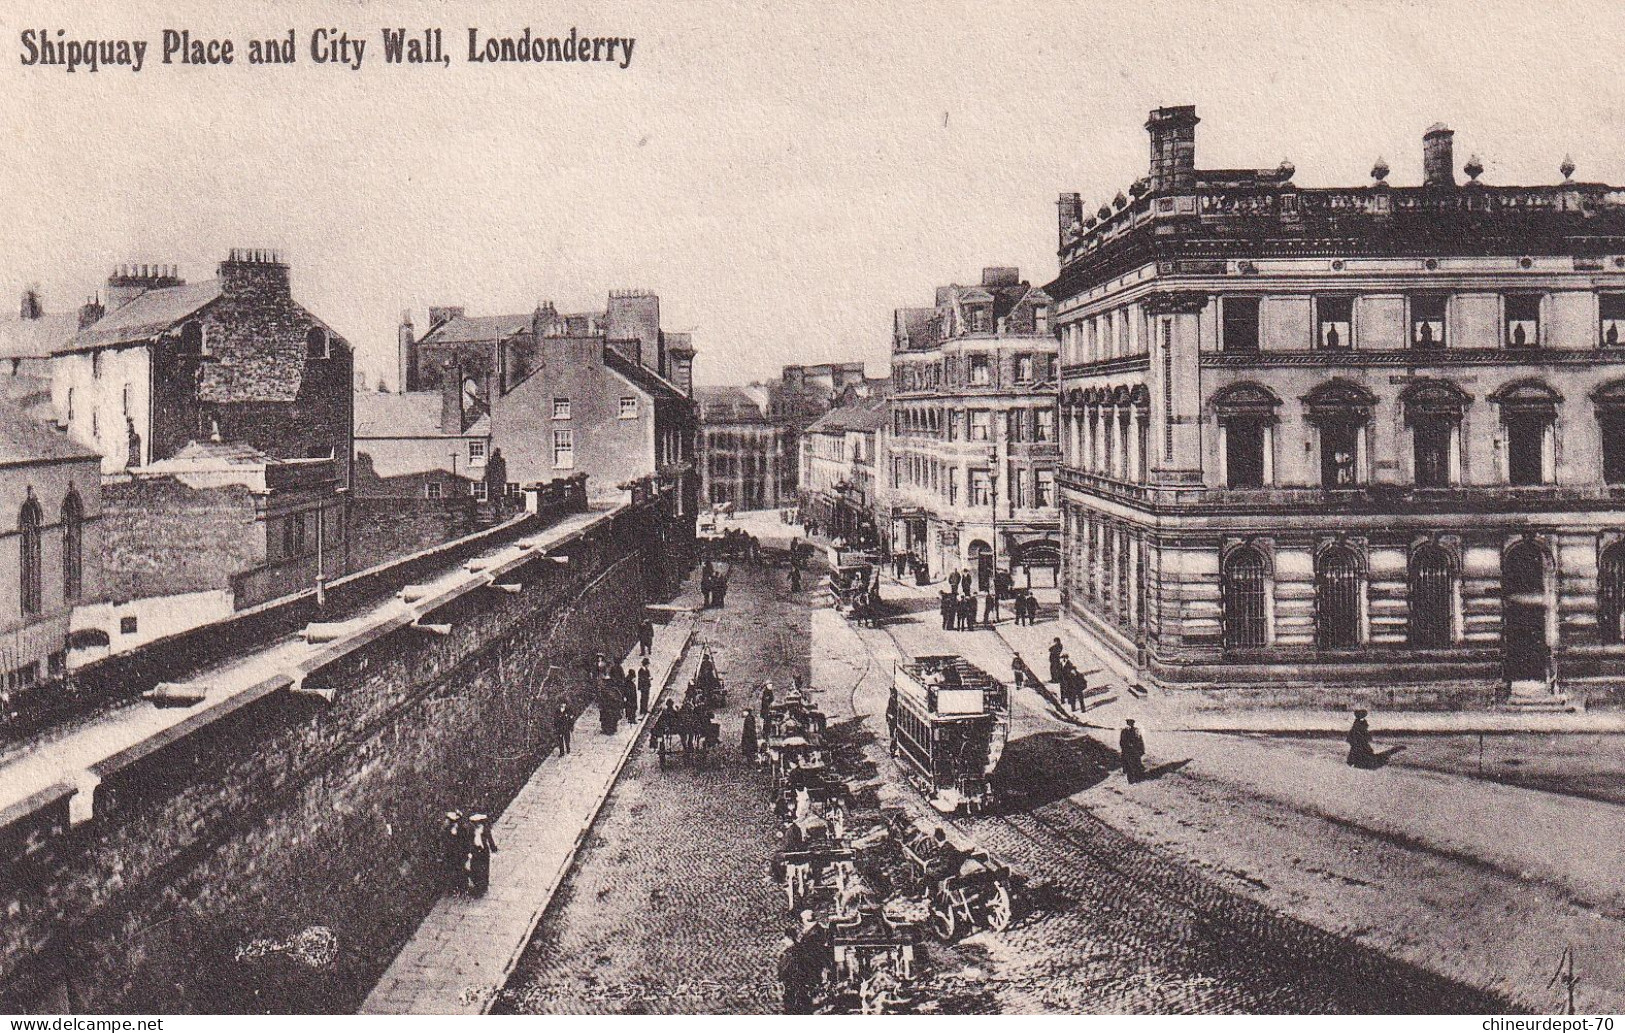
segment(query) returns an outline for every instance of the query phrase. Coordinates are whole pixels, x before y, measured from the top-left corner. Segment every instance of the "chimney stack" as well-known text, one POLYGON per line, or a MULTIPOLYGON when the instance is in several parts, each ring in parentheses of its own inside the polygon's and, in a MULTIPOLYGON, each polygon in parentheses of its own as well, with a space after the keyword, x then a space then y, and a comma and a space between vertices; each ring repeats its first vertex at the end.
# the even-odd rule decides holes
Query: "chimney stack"
POLYGON ((409 311, 403 311, 398 329, 398 379, 397 390, 402 393, 417 390, 418 371, 417 352, 414 329, 409 311))
POLYGON ((266 249, 231 249, 226 260, 219 264, 217 271, 222 293, 228 297, 252 294, 285 298, 290 296, 289 268, 277 252, 266 249))
POLYGON ((78 322, 79 329, 84 329, 99 320, 104 314, 104 308, 98 299, 93 298, 86 301, 79 309, 78 322))
POLYGON ((173 265, 159 265, 140 264, 136 265, 121 265, 115 268, 107 281, 106 312, 113 312, 142 294, 149 291, 184 285, 185 281, 178 276, 178 267, 173 265))
POLYGON ((454 318, 464 316, 464 306, 432 306, 429 310, 429 327, 431 331, 454 318))
POLYGON ((1456 185, 1453 168, 1453 131, 1441 123, 1436 123, 1425 132, 1423 139, 1423 159, 1424 185, 1432 187, 1452 187, 1456 185))
POLYGON ((1194 105, 1153 109, 1145 126, 1150 136, 1150 172, 1151 190, 1155 192, 1189 189, 1195 186, 1195 128, 1199 121, 1194 105))
POLYGON ((1074 224, 1082 224, 1082 205, 1080 193, 1066 192, 1060 194, 1057 202, 1058 212, 1058 237, 1060 242, 1064 244, 1068 230, 1074 224))
POLYGON ((442 434, 459 435, 466 429, 462 369, 460 363, 454 362, 450 363, 442 370, 441 389, 442 400, 441 421, 442 434))

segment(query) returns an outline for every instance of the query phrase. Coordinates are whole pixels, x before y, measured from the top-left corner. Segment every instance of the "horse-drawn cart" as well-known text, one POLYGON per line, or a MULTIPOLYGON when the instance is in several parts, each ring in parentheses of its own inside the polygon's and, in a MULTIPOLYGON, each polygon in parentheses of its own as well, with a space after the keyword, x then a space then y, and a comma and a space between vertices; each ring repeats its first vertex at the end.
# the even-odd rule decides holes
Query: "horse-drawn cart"
POLYGON ((929 833, 916 823, 900 820, 892 828, 905 856, 918 870, 927 887, 933 931, 946 942, 982 929, 1001 931, 1008 927, 1013 916, 1010 868, 990 852, 976 845, 963 847, 949 839, 941 829, 929 833))

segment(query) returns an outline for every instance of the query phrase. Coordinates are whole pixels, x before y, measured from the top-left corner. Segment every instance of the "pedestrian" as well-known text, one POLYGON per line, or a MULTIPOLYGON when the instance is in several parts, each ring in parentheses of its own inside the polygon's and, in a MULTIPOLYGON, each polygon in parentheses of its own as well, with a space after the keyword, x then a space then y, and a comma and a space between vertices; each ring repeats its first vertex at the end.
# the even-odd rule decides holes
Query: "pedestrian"
POLYGON ((747 761, 754 762, 758 754, 758 744, 755 715, 748 708, 742 711, 741 752, 747 761))
POLYGON ((1378 766, 1377 759, 1373 749, 1366 709, 1355 709, 1354 720, 1345 738, 1349 746, 1347 765, 1359 768, 1374 768, 1378 766))
POLYGON ((1070 711, 1075 709, 1074 691, 1076 674, 1076 669, 1067 654, 1063 653, 1061 657, 1060 670, 1060 676, 1058 680, 1058 696, 1064 710, 1070 711))
POLYGON ((442 861, 442 878, 444 889, 459 891, 466 885, 467 833, 463 814, 459 810, 454 809, 445 812, 441 827, 440 838, 442 861))
POLYGON ((468 888, 473 896, 482 897, 489 887, 490 871, 490 855, 498 850, 491 831, 489 816, 477 813, 469 817, 470 831, 468 851, 468 888))
POLYGON ((995 621, 997 610, 997 594, 985 589, 980 592, 981 600, 981 608, 984 627, 992 627, 995 621))
POLYGON ((806 909, 800 913, 798 925, 787 934, 782 944, 779 970, 783 988, 783 1010, 785 1014, 809 1015, 814 1013, 814 989, 822 980, 828 950, 821 926, 816 922, 812 911, 806 909))
POLYGON ((639 693, 637 676, 629 670, 625 674, 622 684, 625 712, 625 718, 628 724, 635 723, 639 715, 639 693))
POLYGON ((1088 708, 1087 701, 1088 683, 1086 674, 1073 667, 1072 672, 1072 691, 1073 709, 1077 712, 1086 712, 1088 708))
POLYGON ((799 592, 802 587, 801 571, 798 565, 792 564, 789 576, 789 587, 791 592, 799 592))
POLYGON ((1061 660, 1064 653, 1064 648, 1059 637, 1055 637, 1048 648, 1049 666, 1049 682, 1054 683, 1059 683, 1061 676, 1061 660))
POLYGON ((958 594, 961 576, 959 571, 956 569, 949 574, 948 579, 949 591, 953 596, 958 594))
POLYGON ((1125 720, 1125 727, 1121 730, 1119 743, 1121 760, 1129 783, 1136 783, 1145 777, 1144 761, 1145 749, 1144 740, 1131 717, 1125 720))
POLYGON ((1018 691, 1023 687, 1024 681, 1024 668, 1025 666, 1019 653, 1013 654, 1011 663, 1012 673, 1012 677, 1011 682, 1013 691, 1018 691))
POLYGON ((562 702, 558 705, 555 715, 555 731, 558 738, 558 750, 561 758, 571 752, 571 738, 575 717, 571 712, 567 702, 562 702))
POLYGON ((640 623, 638 631, 639 646, 641 655, 646 657, 651 654, 654 636, 654 626, 652 621, 646 617, 640 623))
POLYGON ((643 716, 648 714, 652 685, 652 674, 649 657, 645 657, 641 662, 637 675, 637 689, 639 704, 639 715, 643 716))
POLYGON ((939 594, 939 608, 943 630, 952 630, 955 602, 955 598, 951 593, 943 592, 939 594))
MULTIPOLYGON (((974 630, 976 626, 977 610, 977 601, 975 596, 968 593, 961 597, 962 630, 974 630)), ((961 583, 968 585, 968 581, 961 583)))
POLYGON ((760 695, 760 714, 765 726, 773 707, 775 696, 771 680, 765 682, 760 695))

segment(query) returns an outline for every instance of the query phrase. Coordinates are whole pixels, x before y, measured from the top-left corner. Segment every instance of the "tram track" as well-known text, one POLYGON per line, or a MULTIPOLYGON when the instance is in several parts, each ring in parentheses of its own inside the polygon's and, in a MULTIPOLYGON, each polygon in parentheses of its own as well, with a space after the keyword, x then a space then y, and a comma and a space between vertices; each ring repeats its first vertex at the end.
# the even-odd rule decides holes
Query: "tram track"
MULTIPOLYGON (((988 934, 990 954, 1009 959, 1002 973, 1016 1002, 1033 1008, 1098 1011, 1217 1012, 1487 1013, 1509 1011, 1509 1001, 1386 955, 1356 941, 1299 921, 1228 887, 1109 824, 1068 794, 1021 811, 999 810, 979 816, 931 816, 1009 860, 1025 883, 1028 912, 1004 933, 988 934)), ((860 712, 859 693, 879 662, 876 639, 850 627, 866 659, 847 696, 852 716, 868 721, 876 715, 860 712)), ((1076 724, 1062 724, 1012 698, 1014 732, 1018 706, 1023 739, 1034 740, 1048 729, 1078 735, 1076 724)), ((1038 768, 1057 773, 1086 759, 1061 755, 1068 740, 1034 741, 1038 768)), ((878 629, 896 654, 909 654, 892 627, 878 629)), ((925 805, 905 786, 909 810, 925 814, 925 805)), ((891 781, 904 782, 892 763, 891 781)))

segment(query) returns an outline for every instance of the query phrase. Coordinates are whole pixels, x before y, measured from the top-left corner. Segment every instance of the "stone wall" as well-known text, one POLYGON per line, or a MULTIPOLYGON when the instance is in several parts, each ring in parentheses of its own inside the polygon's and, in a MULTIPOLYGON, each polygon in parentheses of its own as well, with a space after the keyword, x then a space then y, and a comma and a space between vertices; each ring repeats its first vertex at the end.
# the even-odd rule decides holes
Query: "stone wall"
POLYGON ((451 805, 499 812, 554 743, 550 714, 562 698, 581 708, 593 653, 628 648, 644 604, 667 592, 690 556, 691 540, 662 520, 661 500, 602 519, 555 552, 570 555, 567 567, 541 559, 522 569, 522 593, 477 592, 435 612, 433 620, 453 627, 445 638, 404 627, 311 674, 305 688, 337 690, 331 705, 279 691, 106 777, 91 820, 53 836, 39 831, 40 814, 12 815, 18 833, 0 841, 25 852, 0 866, 0 1010, 156 1012, 350 1011, 358 1004, 436 898, 435 818, 451 805), (282 941, 318 925, 337 935, 338 961, 315 969, 280 951, 254 958, 253 941, 282 941))

